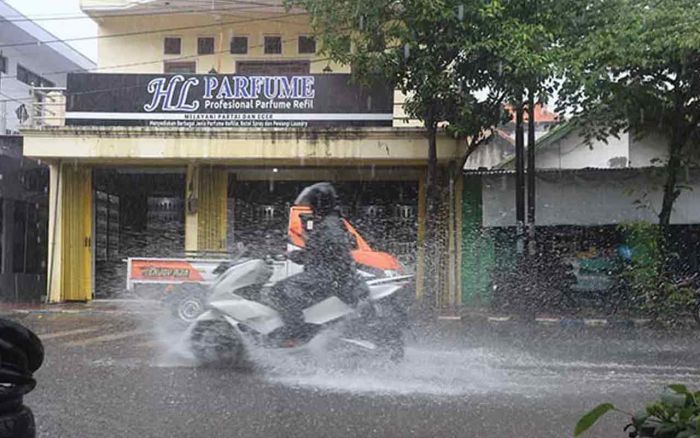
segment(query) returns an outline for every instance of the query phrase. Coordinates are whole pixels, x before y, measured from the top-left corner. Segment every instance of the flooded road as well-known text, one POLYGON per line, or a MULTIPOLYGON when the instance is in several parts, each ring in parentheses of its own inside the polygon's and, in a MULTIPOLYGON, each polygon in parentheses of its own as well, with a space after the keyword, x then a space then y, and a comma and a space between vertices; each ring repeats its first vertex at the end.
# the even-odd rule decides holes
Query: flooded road
MULTIPOLYGON (((389 436, 570 437, 574 423, 587 409, 606 400, 633 411, 658 394, 666 383, 684 383, 696 388, 700 386, 700 344, 697 333, 660 333, 646 329, 621 331, 593 328, 570 330, 554 327, 532 327, 513 324, 472 326, 452 323, 420 330, 410 341, 404 362, 394 365, 371 360, 354 362, 310 354, 289 354, 285 352, 253 352, 257 368, 249 373, 191 368, 186 360, 174 361, 162 353, 177 349, 178 325, 154 325, 157 315, 87 314, 37 315, 22 315, 19 320, 40 334, 46 345, 47 361, 38 374, 39 386, 26 399, 35 412, 40 436, 53 437, 139 436, 306 437, 389 436)), ((590 436, 617 436, 626 419, 609 417, 590 436)))

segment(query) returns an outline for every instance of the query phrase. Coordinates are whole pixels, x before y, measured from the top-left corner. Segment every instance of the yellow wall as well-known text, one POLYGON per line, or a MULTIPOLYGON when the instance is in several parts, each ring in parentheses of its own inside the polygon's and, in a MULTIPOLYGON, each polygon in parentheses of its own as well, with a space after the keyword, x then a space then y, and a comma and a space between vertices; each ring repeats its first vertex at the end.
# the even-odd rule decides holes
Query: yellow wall
MULTIPOLYGON (((208 161, 223 164, 284 164, 309 166, 328 165, 384 164, 389 165, 425 165, 427 158, 427 141, 421 130, 386 128, 335 131, 270 131, 250 130, 190 131, 186 132, 143 128, 119 128, 101 129, 79 128, 63 128, 48 130, 24 130, 24 154, 30 157, 46 159, 68 158, 96 162, 135 162, 144 163, 156 161, 161 164, 176 162, 208 161)), ((445 161, 459 158, 463 147, 463 143, 442 134, 438 139, 438 160, 445 161)))
POLYGON ((50 171, 49 236, 48 273, 47 285, 49 302, 74 301, 90 301, 93 295, 92 274, 92 243, 93 195, 91 169, 68 163, 51 164, 50 171))
MULTIPOLYGON (((307 18, 303 16, 288 15, 281 18, 281 13, 255 14, 243 11, 232 15, 223 15, 218 19, 209 14, 169 14, 129 17, 104 17, 99 19, 98 66, 101 72, 162 73, 164 60, 197 62, 197 73, 206 73, 214 68, 220 73, 235 73, 235 62, 242 60, 311 60, 311 73, 320 73, 328 64, 323 57, 298 53, 298 36, 310 34, 307 18), (265 35, 282 36, 283 48, 281 55, 267 55, 263 53, 263 41, 265 35), (229 53, 230 39, 235 35, 248 37, 249 51, 247 55, 233 55, 229 53), (215 55, 197 56, 197 41, 198 37, 215 37, 215 55), (165 37, 181 37, 181 55, 164 55, 163 41, 165 37), (139 35, 110 37, 129 33, 139 33, 139 35), (185 30, 167 30, 177 28, 190 28, 185 30)), ((332 64, 333 73, 349 73, 349 68, 332 64)), ((317 49, 322 45, 318 42, 317 49)))
POLYGON ((228 173, 226 169, 210 166, 196 166, 191 164, 187 166, 186 188, 185 197, 186 201, 185 218, 185 251, 190 252, 220 252, 226 250, 227 226, 227 205, 228 173))

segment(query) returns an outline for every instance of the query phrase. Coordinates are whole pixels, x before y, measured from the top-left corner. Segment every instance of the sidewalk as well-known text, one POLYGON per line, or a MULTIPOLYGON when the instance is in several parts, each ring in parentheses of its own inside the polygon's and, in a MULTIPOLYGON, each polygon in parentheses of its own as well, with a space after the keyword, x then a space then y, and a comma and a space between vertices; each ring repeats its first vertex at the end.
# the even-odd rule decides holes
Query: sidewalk
POLYGON ((582 317, 568 316, 542 315, 536 316, 534 320, 526 321, 515 315, 494 313, 487 309, 463 309, 459 315, 441 315, 437 317, 439 321, 447 322, 451 321, 472 322, 478 322, 492 324, 503 324, 528 322, 544 326, 557 326, 570 328, 581 327, 604 327, 627 328, 642 327, 647 326, 651 323, 650 319, 619 316, 590 316, 582 317))
POLYGON ((143 314, 152 314, 162 312, 159 301, 149 300, 129 300, 131 299, 111 300, 107 299, 103 300, 98 299, 88 303, 37 304, 10 304, 4 303, 0 304, 0 314, 16 313, 17 314, 128 314, 132 313, 143 314))
MULTIPOLYGON (((489 308, 464 308, 456 314, 439 314, 436 319, 440 323, 504 325, 511 324, 533 323, 542 326, 569 328, 586 327, 633 328, 649 326, 652 320, 641 318, 632 318, 621 316, 596 316, 592 315, 583 317, 547 315, 539 315, 534 320, 525 321, 514 315, 493 313, 489 308)), ((82 315, 101 314, 127 315, 132 314, 159 314, 164 312, 160 302, 155 300, 127 299, 99 299, 88 303, 38 304, 0 304, 0 314, 78 314, 82 315)), ((696 326, 693 321, 692 327, 696 326)))

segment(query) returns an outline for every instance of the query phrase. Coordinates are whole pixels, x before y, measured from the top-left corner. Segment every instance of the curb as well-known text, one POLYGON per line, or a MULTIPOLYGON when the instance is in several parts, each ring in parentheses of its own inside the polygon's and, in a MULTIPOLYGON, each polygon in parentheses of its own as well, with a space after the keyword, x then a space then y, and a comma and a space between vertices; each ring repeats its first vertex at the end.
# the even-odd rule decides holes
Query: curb
POLYGON ((134 310, 128 311, 129 310, 105 309, 1 309, 0 314, 8 314, 31 315, 37 314, 41 315, 60 314, 83 315, 122 315, 137 314, 141 315, 146 314, 152 315, 160 314, 160 312, 152 311, 138 311, 134 310))
MULTIPOLYGON (((637 328, 646 326, 652 321, 648 319, 629 319, 615 320, 603 318, 587 318, 581 319, 559 318, 545 318, 543 317, 534 319, 535 324, 546 326, 558 326, 566 328, 593 327, 637 328)), ((516 322, 517 318, 510 316, 489 316, 485 319, 490 323, 501 323, 516 322)))

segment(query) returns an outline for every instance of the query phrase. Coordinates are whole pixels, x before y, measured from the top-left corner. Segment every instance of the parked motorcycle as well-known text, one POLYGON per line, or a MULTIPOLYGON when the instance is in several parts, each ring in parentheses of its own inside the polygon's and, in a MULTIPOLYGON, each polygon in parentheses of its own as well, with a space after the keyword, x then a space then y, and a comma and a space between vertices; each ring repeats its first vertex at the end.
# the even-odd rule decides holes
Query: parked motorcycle
POLYGON ((401 360, 404 353, 402 331, 406 323, 405 313, 398 304, 401 292, 407 293, 413 277, 409 275, 366 281, 370 294, 353 307, 336 296, 329 297, 303 310, 304 324, 302 334, 292 339, 288 338, 282 317, 267 296, 265 287, 273 273, 271 263, 261 259, 249 259, 241 258, 226 270, 212 287, 206 303, 206 309, 188 329, 190 343, 193 353, 201 365, 241 367, 247 364, 246 346, 251 344, 265 348, 302 348, 321 333, 327 333, 332 347, 344 347, 361 350, 366 353, 383 355, 395 361, 401 360))

